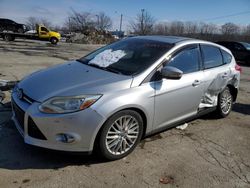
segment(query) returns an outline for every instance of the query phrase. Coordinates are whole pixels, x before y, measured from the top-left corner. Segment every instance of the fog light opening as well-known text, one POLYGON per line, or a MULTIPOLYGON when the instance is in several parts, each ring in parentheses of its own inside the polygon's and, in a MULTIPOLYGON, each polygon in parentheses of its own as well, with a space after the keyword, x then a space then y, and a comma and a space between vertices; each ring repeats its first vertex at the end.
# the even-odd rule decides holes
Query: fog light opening
POLYGON ((62 134, 57 134, 56 139, 58 141, 64 143, 72 143, 76 141, 76 138, 72 135, 65 133, 60 133, 62 134))

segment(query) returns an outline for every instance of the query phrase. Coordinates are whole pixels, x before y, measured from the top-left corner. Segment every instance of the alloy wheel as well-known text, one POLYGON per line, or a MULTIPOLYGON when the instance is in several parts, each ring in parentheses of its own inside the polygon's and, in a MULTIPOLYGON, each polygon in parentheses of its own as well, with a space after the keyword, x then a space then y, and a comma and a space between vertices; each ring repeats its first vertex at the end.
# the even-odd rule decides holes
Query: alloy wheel
POLYGON ((227 89, 223 91, 221 95, 221 99, 220 103, 221 109, 224 114, 228 114, 230 112, 232 104, 232 96, 229 90, 227 89))
POLYGON ((114 155, 120 155, 126 152, 132 148, 136 141, 139 135, 139 124, 137 120, 133 116, 127 115, 125 115, 120 117, 116 120, 114 122, 110 127, 106 135, 106 147, 109 152, 114 155))

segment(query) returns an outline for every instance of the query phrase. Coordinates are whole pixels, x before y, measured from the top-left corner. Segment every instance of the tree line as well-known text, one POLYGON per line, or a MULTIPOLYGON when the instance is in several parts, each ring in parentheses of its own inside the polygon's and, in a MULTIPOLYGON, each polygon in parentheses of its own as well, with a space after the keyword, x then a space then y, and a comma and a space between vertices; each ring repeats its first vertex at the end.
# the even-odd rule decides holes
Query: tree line
MULTIPOLYGON (((222 25, 217 25, 213 23, 197 22, 187 21, 157 22, 155 18, 147 11, 143 8, 136 16, 134 20, 130 20, 127 27, 130 34, 135 35, 174 35, 181 36, 190 37, 208 40, 212 41, 223 40, 237 40, 246 41, 250 42, 250 24, 246 26, 241 26, 231 22, 226 23, 222 25)), ((109 31, 112 27, 112 20, 106 13, 102 12, 96 14, 89 12, 78 12, 71 8, 71 13, 67 17, 63 25, 61 26, 53 26, 51 22, 44 18, 40 19, 33 17, 29 17, 27 20, 26 25, 35 30, 36 23, 41 23, 47 27, 66 32, 79 32, 85 34, 89 32, 100 31, 109 31)))
POLYGON ((224 40, 231 40, 246 41, 250 42, 250 23, 246 26, 241 26, 231 22, 228 22, 222 25, 217 25, 213 23, 197 22, 188 21, 184 22, 183 21, 161 22, 157 22, 153 16, 148 12, 142 9, 141 13, 137 13, 136 19, 130 22, 131 33, 138 35, 145 35, 149 34, 154 35, 172 35, 189 37, 196 38, 213 41, 224 40))

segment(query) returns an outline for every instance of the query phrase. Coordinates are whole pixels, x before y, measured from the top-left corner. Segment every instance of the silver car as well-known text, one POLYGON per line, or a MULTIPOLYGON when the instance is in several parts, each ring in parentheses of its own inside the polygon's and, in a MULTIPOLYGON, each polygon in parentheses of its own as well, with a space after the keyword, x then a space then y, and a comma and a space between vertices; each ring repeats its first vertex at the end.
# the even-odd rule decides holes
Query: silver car
POLYGON ((238 92, 241 68, 236 64, 233 56, 229 50, 219 45, 210 42, 180 37, 156 36, 138 36, 119 41, 101 48, 78 60, 55 66, 48 69, 39 71, 28 76, 17 84, 12 93, 13 119, 18 130, 24 138, 25 143, 41 147, 57 150, 91 153, 95 148, 106 158, 110 160, 119 159, 131 153, 143 137, 177 125, 203 114, 214 111, 220 117, 226 117, 230 112, 238 92))

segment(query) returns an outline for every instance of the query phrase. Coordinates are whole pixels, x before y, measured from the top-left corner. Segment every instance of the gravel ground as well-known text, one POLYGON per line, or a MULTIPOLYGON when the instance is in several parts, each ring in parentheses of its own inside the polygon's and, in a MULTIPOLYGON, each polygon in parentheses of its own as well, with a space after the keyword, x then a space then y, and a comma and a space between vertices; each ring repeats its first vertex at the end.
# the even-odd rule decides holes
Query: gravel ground
MULTIPOLYGON (((121 160, 110 162, 104 161, 95 155, 89 156, 71 154, 47 150, 26 145, 10 120, 11 113, 7 111, 0 113, 0 187, 94 187, 193 187, 223 187, 227 188, 234 187, 250 187, 250 84, 250 67, 243 66, 243 73, 241 79, 241 85, 237 101, 230 116, 224 119, 215 119, 211 116, 205 116, 188 123, 188 127, 184 130, 171 129, 142 140, 140 144, 131 155, 121 160)), ((69 44, 59 43, 56 47, 44 42, 18 40, 14 42, 6 43, 0 40, 0 79, 18 80, 31 72, 73 59, 78 58, 100 46, 92 45, 69 44)), ((5 102, 9 102, 9 94, 5 102)))

